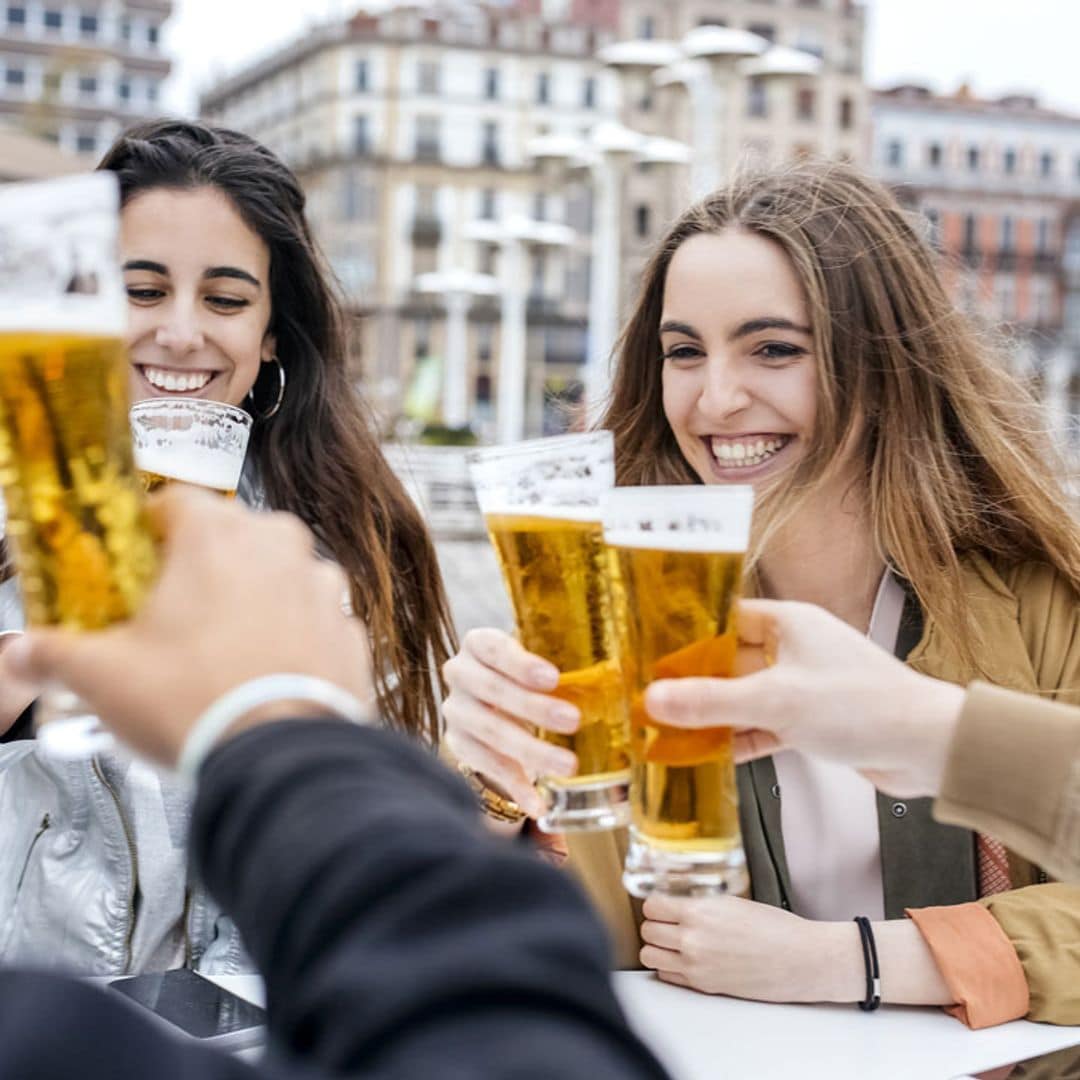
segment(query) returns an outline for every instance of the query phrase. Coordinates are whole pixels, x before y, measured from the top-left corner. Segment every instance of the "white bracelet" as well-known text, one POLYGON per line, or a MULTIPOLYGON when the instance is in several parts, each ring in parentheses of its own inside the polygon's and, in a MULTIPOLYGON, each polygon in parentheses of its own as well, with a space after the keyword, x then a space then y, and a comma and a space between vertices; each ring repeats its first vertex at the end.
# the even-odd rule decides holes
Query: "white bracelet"
POLYGON ((296 700, 320 705, 353 723, 366 724, 369 718, 359 700, 351 694, 326 680, 307 675, 286 673, 264 676, 242 683, 223 694, 204 711, 187 734, 177 760, 177 771, 182 776, 194 780, 205 759, 225 732, 241 717, 255 708, 275 701, 296 700))

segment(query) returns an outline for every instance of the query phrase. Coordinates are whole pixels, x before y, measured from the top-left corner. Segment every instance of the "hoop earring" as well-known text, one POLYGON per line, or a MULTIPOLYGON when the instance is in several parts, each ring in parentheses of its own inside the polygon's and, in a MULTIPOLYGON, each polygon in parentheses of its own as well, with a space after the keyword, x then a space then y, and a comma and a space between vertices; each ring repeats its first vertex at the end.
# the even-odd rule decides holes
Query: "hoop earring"
MULTIPOLYGON (((275 402, 265 413, 254 413, 255 420, 266 421, 278 414, 283 402, 286 385, 286 377, 284 367, 277 355, 271 357, 271 361, 278 366, 278 389, 275 402)), ((254 386, 245 397, 254 408, 255 403, 254 386)))

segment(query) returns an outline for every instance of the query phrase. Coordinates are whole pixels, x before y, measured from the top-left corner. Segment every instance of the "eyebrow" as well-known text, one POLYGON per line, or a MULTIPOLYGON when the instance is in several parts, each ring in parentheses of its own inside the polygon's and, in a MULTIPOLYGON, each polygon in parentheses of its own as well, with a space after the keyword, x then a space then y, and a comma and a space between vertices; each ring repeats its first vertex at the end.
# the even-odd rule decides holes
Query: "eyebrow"
MULTIPOLYGON (((786 318, 771 316, 748 320, 738 326, 728 337, 731 341, 767 330, 778 330, 793 331, 809 336, 813 333, 810 328, 798 324, 786 318)), ((660 336, 666 333, 677 333, 702 340, 702 335, 690 324, 678 321, 670 320, 662 323, 659 329, 660 336)))
MULTIPOLYGON (((209 267, 202 275, 204 280, 208 279, 225 278, 244 281, 257 288, 261 288, 261 284, 258 279, 248 272, 237 267, 227 266, 209 267)), ((152 260, 136 259, 125 262, 122 269, 126 271, 146 271, 168 277, 168 268, 163 264, 152 260)))

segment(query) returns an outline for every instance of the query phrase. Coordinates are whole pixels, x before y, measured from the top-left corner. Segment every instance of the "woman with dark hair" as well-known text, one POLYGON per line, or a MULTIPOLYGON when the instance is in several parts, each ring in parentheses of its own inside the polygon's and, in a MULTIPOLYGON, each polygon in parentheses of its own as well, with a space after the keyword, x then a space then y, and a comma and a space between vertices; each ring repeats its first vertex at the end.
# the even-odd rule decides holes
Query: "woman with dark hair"
MULTIPOLYGON (((825 608, 928 675, 961 685, 975 678, 1080 704, 1080 536, 1032 399, 947 297, 933 253, 890 192, 847 165, 809 163, 745 175, 688 209, 672 226, 644 271, 640 294, 621 338, 611 401, 600 425, 614 431, 619 484, 753 484, 757 502, 747 589, 767 597, 811 602, 825 608)), ((623 963, 654 967, 666 980, 706 991, 777 1001, 856 1001, 867 991, 856 916, 873 921, 885 1001, 955 1006, 975 1026, 1020 1017, 1078 1023, 1076 943, 1080 938, 1080 890, 1046 882, 1046 875, 990 837, 938 825, 926 800, 897 801, 881 794, 862 776, 787 752, 739 768, 740 816, 754 899, 649 897, 642 914, 619 887, 622 840, 619 833, 567 835, 568 858, 613 927, 623 963)), ((446 748, 533 815, 539 807, 532 781, 544 772, 553 748, 532 736, 528 724, 557 727, 535 658, 497 630, 473 631, 447 669, 446 748)))
MULTIPOLYGON (((433 547, 420 515, 387 464, 347 374, 344 318, 304 214, 304 193, 292 172, 267 149, 243 134, 192 122, 164 119, 135 127, 120 137, 99 165, 118 177, 121 199, 120 250, 130 314, 128 336, 132 401, 153 397, 199 397, 247 408, 255 420, 238 496, 255 507, 293 512, 313 530, 325 555, 340 564, 349 579, 351 608, 369 629, 372 671, 378 710, 389 725, 434 746, 438 738, 441 665, 456 644, 433 547)), ((189 964, 209 970, 232 971, 245 962, 236 934, 196 887, 186 883, 187 796, 168 779, 143 765, 105 755, 89 763, 57 764, 38 755, 23 718, 0 747, 0 814, 14 834, 0 843, 0 961, 42 963, 104 974, 189 964)), ((0 715, 0 730, 15 718, 0 715)))

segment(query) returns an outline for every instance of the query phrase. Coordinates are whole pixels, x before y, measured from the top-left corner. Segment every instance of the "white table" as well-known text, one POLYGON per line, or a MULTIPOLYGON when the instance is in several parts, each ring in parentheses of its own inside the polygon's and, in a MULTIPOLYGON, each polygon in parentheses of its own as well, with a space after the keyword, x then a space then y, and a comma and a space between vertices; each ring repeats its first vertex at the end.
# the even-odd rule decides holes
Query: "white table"
MULTIPOLYGON (((938 1009, 887 1007, 866 1015, 853 1006, 811 1005, 773 1005, 705 995, 665 984, 646 972, 619 972, 614 977, 615 990, 632 1024, 677 1080, 921 1080, 944 1080, 1080 1043, 1080 1028, 1057 1027, 1021 1021, 973 1032, 938 1009)), ((214 981, 257 1004, 264 1004, 263 984, 257 976, 220 976, 214 981)))

